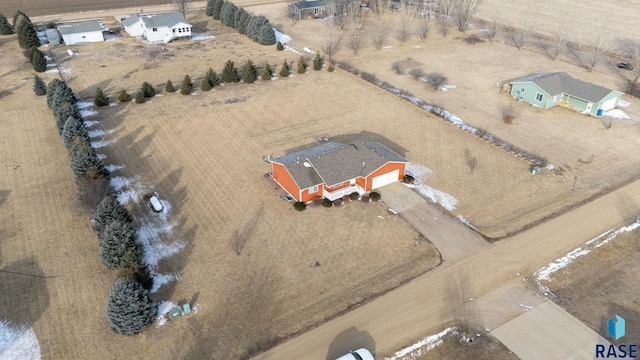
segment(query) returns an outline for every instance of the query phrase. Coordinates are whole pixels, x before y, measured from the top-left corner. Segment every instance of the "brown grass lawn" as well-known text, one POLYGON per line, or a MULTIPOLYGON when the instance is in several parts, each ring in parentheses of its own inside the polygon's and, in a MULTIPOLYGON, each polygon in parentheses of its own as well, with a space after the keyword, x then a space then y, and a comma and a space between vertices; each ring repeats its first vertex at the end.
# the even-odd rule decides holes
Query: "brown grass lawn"
MULTIPOLYGON (((384 121, 394 110, 382 108, 384 115, 371 108, 362 118, 354 115, 366 106, 363 95, 347 112, 351 117, 345 118, 340 107, 328 106, 363 88, 365 92, 400 105, 395 99, 370 88, 344 74, 317 73, 251 85, 229 85, 208 93, 185 97, 178 93, 154 98, 142 105, 130 104, 105 108, 89 120, 101 122, 89 130, 115 131, 101 140, 113 142, 99 149, 108 164, 125 166, 113 172, 114 177, 137 178, 143 189, 156 191, 171 204, 172 220, 176 222, 172 239, 160 234, 158 241, 181 241, 188 245, 178 254, 159 263, 160 272, 180 274, 180 281, 161 288, 155 299, 198 303, 198 313, 160 328, 154 326, 138 337, 124 338, 110 334, 104 312, 107 295, 115 277, 99 263, 97 241, 88 226, 88 216, 73 209, 74 188, 65 151, 43 98, 36 98, 31 91, 32 72, 20 57, 14 40, 2 42, 2 53, 14 54, 12 62, 4 63, 0 75, 13 87, 2 93, 3 124, 2 175, 2 265, 5 270, 59 277, 22 283, 17 278, 3 274, 3 287, 15 289, 2 297, 4 308, 12 310, 3 317, 17 324, 33 325, 45 358, 211 358, 241 358, 250 352, 310 326, 435 267, 439 261, 436 249, 400 218, 388 214, 382 206, 374 203, 351 203, 336 209, 317 207, 298 213, 276 193, 262 177, 270 168, 261 157, 310 143, 312 135, 356 133, 366 129, 376 133, 392 126, 384 121), (233 231, 243 226, 260 206, 264 214, 240 257, 233 252, 230 243, 233 231), (318 100, 318 93, 332 94, 318 100)), ((129 203, 138 220, 146 223, 152 218, 145 204, 129 203)), ((406 108, 413 115, 420 114, 416 109, 406 108)), ((71 74, 80 74, 78 67, 71 74)))

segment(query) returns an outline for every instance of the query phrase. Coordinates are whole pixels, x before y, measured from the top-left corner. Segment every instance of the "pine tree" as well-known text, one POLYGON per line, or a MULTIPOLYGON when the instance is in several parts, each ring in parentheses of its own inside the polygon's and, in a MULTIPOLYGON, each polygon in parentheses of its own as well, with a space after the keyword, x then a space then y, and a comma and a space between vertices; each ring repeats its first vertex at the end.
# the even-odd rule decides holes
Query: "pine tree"
POLYGON ((207 0, 206 9, 206 14, 207 16, 211 16, 213 15, 214 3, 215 5, 215 0, 207 0))
POLYGON ((38 96, 43 96, 47 94, 47 89, 46 85, 42 79, 37 75, 35 75, 34 80, 33 89, 34 93, 38 96))
POLYGON ((211 87, 209 81, 208 82, 206 78, 202 80, 200 88, 201 91, 207 91, 211 90, 211 87))
POLYGON ((184 95, 190 95, 192 90, 193 84, 191 79, 189 75, 185 75, 184 79, 183 80, 180 92, 184 95))
POLYGON ((98 87, 94 96, 94 104, 99 107, 106 106, 109 104, 109 97, 106 96, 103 91, 100 87, 98 87))
POLYGON ((261 79, 267 81, 265 80, 270 80, 272 76, 272 70, 269 64, 267 63, 266 63, 262 70, 261 75, 261 79))
POLYGON ((264 45, 272 45, 276 43, 276 39, 275 32, 272 25, 268 22, 261 27, 258 39, 258 43, 264 45))
POLYGON ((252 83, 256 81, 257 77, 257 70, 255 66, 252 62, 251 60, 247 60, 247 62, 243 65, 242 74, 242 80, 246 83, 252 83))
POLYGON ((176 91, 176 90, 171 81, 172 80, 168 80, 165 85, 165 92, 170 93, 172 93, 176 91))
POLYGON ((289 75, 289 66, 286 60, 284 60, 282 67, 279 73, 280 76, 283 77, 288 77, 289 75))
POLYGON ((226 26, 226 22, 225 24, 227 12, 226 11, 230 3, 229 1, 225 0, 222 5, 220 11, 220 19, 219 19, 222 24, 226 26))
POLYGON ((16 34, 17 32, 18 38, 19 46, 24 49, 28 49, 34 46, 39 47, 40 43, 33 25, 26 15, 19 14, 16 19, 16 23, 14 23, 16 34))
POLYGON ((316 55, 313 60, 313 69, 316 70, 321 70, 323 65, 323 60, 318 52, 316 52, 316 55))
POLYGON ((307 65, 303 56, 301 55, 299 59, 298 64, 297 73, 300 74, 304 74, 306 71, 307 65))
POLYGON ((81 137, 88 142, 90 141, 89 136, 83 121, 72 116, 69 116, 66 121, 63 128, 62 134, 63 141, 67 149, 70 149, 76 140, 77 137, 81 137))
MULTIPOLYGON (((121 268, 124 264, 126 257, 135 252, 140 252, 140 247, 137 241, 137 237, 136 232, 130 223, 114 220, 106 225, 102 232, 99 234, 100 238, 100 251, 99 255, 103 264, 109 269, 116 269, 121 268)), ((141 256, 137 255, 138 260, 141 256)))
POLYGON ((25 50, 25 56, 28 56, 30 62, 33 66, 33 58, 36 51, 38 51, 38 49, 36 46, 32 46, 29 50, 29 52, 26 52, 25 50))
POLYGON ((43 53, 40 50, 36 48, 31 59, 31 62, 33 67, 36 72, 45 72, 47 63, 43 53))
POLYGON ((258 42, 261 31, 262 26, 269 23, 268 19, 261 15, 252 17, 247 26, 247 30, 246 35, 254 41, 258 42))
POLYGON ((144 289, 141 284, 134 280, 118 279, 114 285, 109 294, 106 311, 111 330, 117 334, 129 336, 140 332, 153 323, 157 313, 157 304, 150 299, 148 290, 144 289))
POLYGON ((124 89, 121 89, 121 90, 118 95, 118 101, 123 102, 130 102, 132 99, 131 95, 124 89))
POLYGON ((122 223, 133 224, 133 218, 129 211, 119 202, 115 196, 106 196, 100 203, 96 209, 94 217, 94 229, 100 238, 102 233, 107 225, 113 221, 118 221, 122 223))
POLYGON ((109 175, 108 172, 104 167, 102 161, 98 158, 94 148, 82 138, 76 137, 77 141, 75 141, 71 147, 70 156, 70 162, 76 184, 86 179, 95 179, 109 175))
POLYGON ((0 13, 0 35, 9 35, 14 33, 14 29, 8 21, 4 14, 0 13))
POLYGON ((277 50, 280 51, 284 50, 284 45, 280 42, 278 41, 276 45, 277 50))
POLYGON ((64 103, 59 106, 55 108, 53 112, 56 120, 56 124, 59 134, 61 135, 68 118, 72 117, 79 120, 83 120, 79 110, 75 104, 68 103, 64 103))
POLYGON ((213 7, 213 12, 212 17, 216 20, 220 20, 221 10, 223 3, 224 5, 224 0, 215 0, 213 7))
POLYGON ((130 280, 134 280, 141 284, 144 289, 151 289, 153 285, 153 278, 152 278, 147 264, 144 262, 142 249, 138 242, 136 248, 127 250, 123 258, 121 266, 118 273, 119 278, 130 280))
POLYGON ((246 35, 248 24, 252 17, 253 16, 249 13, 245 11, 241 16, 240 21, 237 25, 236 28, 241 34, 245 34, 246 35))
POLYGON ((140 89, 135 95, 135 103, 140 104, 144 103, 146 100, 146 99, 143 92, 140 89))
POLYGON ((221 22, 225 25, 229 27, 234 27, 235 29, 235 14, 237 10, 237 6, 233 3, 229 2, 224 4, 223 7, 221 11, 221 22))
POLYGON ((18 18, 20 15, 24 17, 27 21, 31 22, 30 18, 23 12, 19 10, 18 10, 14 13, 13 18, 13 22, 14 28, 15 28, 18 22, 18 18))
POLYGON ((222 72, 221 79, 223 83, 232 83, 237 82, 240 80, 238 74, 237 69, 236 69, 233 61, 229 60, 225 63, 225 66, 222 72))
POLYGON ((144 82, 141 87, 140 91, 143 93, 146 98, 150 98, 154 96, 155 96, 155 90, 152 85, 148 82, 144 82))
POLYGON ((58 87, 63 86, 61 85, 65 83, 61 80, 56 78, 57 79, 52 80, 47 86, 46 94, 47 100, 47 104, 49 108, 52 108, 53 103, 52 105, 53 96, 58 87))
POLYGON ((235 10, 234 21, 234 27, 241 33, 240 28, 242 21, 243 16, 246 14, 246 9, 245 11, 242 7, 238 7, 236 11, 235 10))
MULTIPOLYGON (((72 104, 77 104, 77 99, 71 88, 64 82, 61 81, 53 86, 53 92, 51 96, 50 107, 53 111, 62 104, 66 102, 72 104)), ((49 103, 49 88, 48 86, 47 91, 48 105, 49 103)))
POLYGON ((202 81, 200 89, 203 91, 208 91, 220 83, 217 75, 213 69, 209 68, 202 81))

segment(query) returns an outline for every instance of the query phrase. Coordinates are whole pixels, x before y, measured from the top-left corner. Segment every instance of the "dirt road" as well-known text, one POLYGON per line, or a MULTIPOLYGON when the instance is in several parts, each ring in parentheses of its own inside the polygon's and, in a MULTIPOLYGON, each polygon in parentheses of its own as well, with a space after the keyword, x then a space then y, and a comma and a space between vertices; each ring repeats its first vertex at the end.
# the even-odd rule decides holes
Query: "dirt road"
POLYGON ((495 243, 472 256, 455 263, 450 262, 404 286, 364 306, 259 355, 256 359, 334 359, 349 349, 365 346, 375 352, 377 359, 390 354, 415 340, 440 329, 442 325, 453 320, 456 310, 468 303, 470 298, 477 299, 506 283, 522 281, 522 276, 528 274, 588 240, 636 215, 631 213, 638 206, 622 206, 622 204, 640 204, 640 182, 635 182, 539 226, 508 239, 495 243), (352 338, 339 335, 349 329, 354 334, 352 338))

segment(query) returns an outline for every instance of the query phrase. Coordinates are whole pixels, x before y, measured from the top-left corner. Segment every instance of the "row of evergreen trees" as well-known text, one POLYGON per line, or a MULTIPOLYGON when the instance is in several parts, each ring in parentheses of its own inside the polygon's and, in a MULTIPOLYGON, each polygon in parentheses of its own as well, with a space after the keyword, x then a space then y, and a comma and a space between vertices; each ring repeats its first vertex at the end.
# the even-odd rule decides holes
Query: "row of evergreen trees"
POLYGON ((225 0, 208 0, 206 7, 206 14, 213 17, 215 20, 219 20, 226 26, 234 28, 254 41, 264 45, 272 45, 276 43, 275 31, 267 18, 261 15, 259 16, 252 15, 242 8, 237 6, 233 3, 225 0))
MULTIPOLYGON (((109 269, 119 270, 119 277, 109 294, 106 311, 112 332, 124 335, 132 335, 140 332, 152 323, 157 313, 157 304, 150 299, 148 290, 152 285, 152 279, 143 258, 143 249, 138 240, 137 233, 133 225, 133 217, 125 207, 111 194, 101 200, 95 211, 93 223, 99 242, 99 256, 103 264, 109 269)), ((71 88, 63 81, 55 78, 47 85, 36 75, 33 88, 36 95, 46 95, 47 104, 55 116, 57 129, 68 151, 75 182, 79 187, 87 182, 108 180, 109 173, 93 148, 81 114, 77 106, 77 99, 71 88)), ((108 104, 108 99, 99 87, 94 100, 98 100, 103 104, 108 104)))
POLYGON ((16 33, 18 37, 19 46, 23 49, 29 49, 33 47, 39 47, 40 43, 34 26, 30 19, 26 14, 19 10, 15 12, 13 19, 13 24, 10 24, 4 14, 0 13, 0 35, 8 35, 16 33))
MULTIPOLYGON (((200 90, 204 91, 208 91, 222 83, 235 83, 241 80, 246 83, 252 83, 256 81, 258 77, 258 70, 251 60, 247 60, 243 65, 241 69, 238 69, 233 61, 227 60, 220 76, 211 68, 208 69, 203 78, 200 85, 200 90)), ((118 101, 123 102, 128 102, 134 99, 136 103, 140 104, 145 102, 147 98, 153 97, 156 93, 154 88, 149 82, 144 82, 133 98, 125 89, 121 89, 118 95, 118 101)), ((94 96, 94 104, 97 106, 105 106, 109 104, 109 98, 99 86, 94 96)), ((193 83, 189 75, 185 75, 180 88, 181 95, 190 95, 193 88, 193 83)), ((265 81, 271 79, 275 70, 270 64, 265 63, 260 74, 260 78, 265 81)), ((313 70, 321 70, 323 65, 323 59, 317 52, 313 62, 313 70)), ((289 77, 290 69, 289 63, 285 60, 282 65, 279 74, 282 77, 289 77)), ((298 73, 305 73, 308 66, 305 59, 302 55, 298 62, 298 73)), ((171 94, 177 90, 174 86, 170 79, 165 84, 164 91, 171 94)), ((331 65, 327 71, 334 71, 331 65)), ((37 93, 34 83, 34 91, 37 93)))

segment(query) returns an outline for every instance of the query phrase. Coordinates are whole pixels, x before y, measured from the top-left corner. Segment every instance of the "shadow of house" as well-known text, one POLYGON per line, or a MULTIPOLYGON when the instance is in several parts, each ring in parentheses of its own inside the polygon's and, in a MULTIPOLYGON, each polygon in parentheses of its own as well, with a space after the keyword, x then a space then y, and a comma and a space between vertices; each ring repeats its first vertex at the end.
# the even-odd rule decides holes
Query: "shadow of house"
POLYGON ((359 330, 355 327, 350 327, 337 335, 330 345, 327 353, 326 360, 334 360, 339 357, 346 354, 351 350, 356 350, 362 348, 368 349, 375 358, 376 343, 374 339, 368 332, 359 330))

